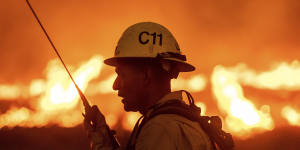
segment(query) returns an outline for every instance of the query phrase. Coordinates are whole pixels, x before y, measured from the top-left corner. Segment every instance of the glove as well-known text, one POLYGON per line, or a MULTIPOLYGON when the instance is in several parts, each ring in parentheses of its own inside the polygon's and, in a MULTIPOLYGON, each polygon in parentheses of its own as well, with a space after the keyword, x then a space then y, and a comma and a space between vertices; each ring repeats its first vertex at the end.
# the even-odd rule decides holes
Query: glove
POLYGON ((84 118, 84 129, 86 130, 88 137, 90 141, 90 145, 92 150, 110 150, 114 149, 113 140, 110 132, 111 132, 107 124, 106 123, 104 115, 101 113, 96 105, 95 105, 91 107, 91 110, 87 111, 86 114, 83 114, 84 118))

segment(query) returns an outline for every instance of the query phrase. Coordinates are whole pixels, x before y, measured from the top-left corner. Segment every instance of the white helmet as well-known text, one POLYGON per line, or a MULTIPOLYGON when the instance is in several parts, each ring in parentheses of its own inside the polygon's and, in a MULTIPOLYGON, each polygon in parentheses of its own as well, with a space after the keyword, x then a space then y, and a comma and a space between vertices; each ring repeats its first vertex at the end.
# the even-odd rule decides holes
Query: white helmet
POLYGON ((133 25, 127 28, 119 40, 115 52, 114 57, 106 59, 104 62, 106 65, 116 66, 118 60, 132 60, 137 59, 135 60, 146 59, 156 59, 161 62, 172 63, 176 68, 177 72, 187 72, 195 70, 195 67, 190 64, 186 62, 186 56, 181 54, 179 46, 176 40, 172 34, 166 28, 159 24, 151 22, 142 22, 133 25))

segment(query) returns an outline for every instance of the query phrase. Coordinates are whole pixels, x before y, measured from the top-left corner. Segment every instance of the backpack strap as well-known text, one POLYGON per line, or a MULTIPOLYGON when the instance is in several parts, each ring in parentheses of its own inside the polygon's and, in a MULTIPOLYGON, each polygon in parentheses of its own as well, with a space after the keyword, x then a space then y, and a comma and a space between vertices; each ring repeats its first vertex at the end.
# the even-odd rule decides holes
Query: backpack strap
POLYGON ((234 146, 234 142, 232 137, 230 133, 227 133, 222 130, 222 123, 221 119, 217 116, 202 116, 200 115, 201 109, 194 104, 194 100, 190 93, 184 90, 180 90, 186 93, 187 97, 188 97, 189 105, 185 104, 182 100, 173 99, 175 100, 170 100, 165 103, 161 105, 155 106, 152 108, 154 109, 150 115, 144 117, 140 124, 139 123, 142 117, 139 120, 136 124, 134 128, 134 132, 133 132, 127 145, 126 150, 134 150, 135 148, 135 143, 142 128, 147 122, 156 116, 162 114, 174 114, 185 117, 186 118, 192 121, 197 121, 204 131, 207 134, 211 141, 214 148, 215 150, 216 148, 216 144, 219 149, 224 150, 233 150, 234 146))
POLYGON ((216 149, 215 145, 216 145, 222 150, 232 150, 234 146, 234 143, 232 137, 230 133, 227 133, 222 130, 222 123, 221 119, 217 116, 211 116, 213 117, 205 116, 200 116, 200 112, 201 112, 200 108, 194 105, 188 105, 183 102, 180 100, 169 100, 169 101, 162 105, 156 108, 154 108, 154 111, 146 118, 144 118, 139 127, 137 132, 136 137, 137 138, 142 128, 145 124, 147 122, 156 116, 162 114, 174 114, 185 117, 186 118, 192 121, 197 121, 204 131, 208 136, 212 142, 215 149, 216 149))

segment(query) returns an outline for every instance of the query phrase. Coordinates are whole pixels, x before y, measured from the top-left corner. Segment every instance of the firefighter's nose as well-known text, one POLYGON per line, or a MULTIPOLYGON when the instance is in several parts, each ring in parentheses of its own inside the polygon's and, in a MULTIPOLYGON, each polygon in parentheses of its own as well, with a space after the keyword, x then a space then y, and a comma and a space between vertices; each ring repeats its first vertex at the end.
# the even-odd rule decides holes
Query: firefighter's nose
POLYGON ((119 77, 117 77, 114 82, 113 85, 113 90, 119 90, 121 86, 121 82, 119 77))

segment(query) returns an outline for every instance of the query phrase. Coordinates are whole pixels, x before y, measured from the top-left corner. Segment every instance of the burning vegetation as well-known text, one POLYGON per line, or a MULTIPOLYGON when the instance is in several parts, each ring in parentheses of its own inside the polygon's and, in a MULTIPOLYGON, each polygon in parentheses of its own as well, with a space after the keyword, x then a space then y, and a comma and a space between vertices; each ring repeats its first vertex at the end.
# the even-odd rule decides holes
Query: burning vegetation
MULTIPOLYGON (((202 102, 198 100, 197 105, 202 107, 202 114, 212 114, 208 108, 217 107, 220 114, 224 121, 224 129, 231 133, 235 136, 241 138, 249 138, 257 133, 274 130, 277 120, 271 115, 272 107, 267 103, 260 106, 255 105, 256 102, 245 96, 243 88, 245 85, 260 89, 270 89, 275 91, 281 89, 294 91, 300 88, 299 80, 300 72, 300 65, 297 60, 289 64, 284 62, 279 64, 275 68, 259 73, 243 64, 239 64, 233 67, 225 67, 221 65, 217 65, 210 76, 206 76, 202 74, 196 75, 186 79, 182 78, 172 81, 173 90, 182 89, 187 89, 196 94, 204 91, 210 87, 214 98, 217 106, 207 106, 209 101, 202 102)), ((50 61, 45 69, 46 75, 45 79, 33 79, 31 83, 27 86, 11 85, 1 85, 2 90, 0 95, 2 101, 12 101, 19 98, 25 97, 30 100, 28 107, 12 106, 0 115, 0 127, 6 126, 11 128, 16 126, 25 127, 42 127, 50 124, 54 124, 63 127, 74 127, 82 123, 83 119, 82 114, 82 110, 77 91, 59 62, 55 59, 50 61)), ((111 89, 115 76, 114 74, 102 81, 92 82, 92 80, 100 76, 102 69, 102 65, 103 58, 96 55, 77 67, 71 67, 75 80, 80 88, 84 91, 90 88, 90 92, 87 91, 89 98, 101 94, 115 94, 111 89)), ((137 113, 123 113, 122 107, 117 108, 113 111, 103 111, 107 116, 107 120, 110 126, 114 127, 117 123, 118 118, 122 118, 122 127, 127 130, 131 130, 139 116, 137 113)), ((296 104, 288 103, 281 107, 281 117, 287 121, 286 126, 300 126, 300 110, 296 104)), ((106 101, 102 101, 98 102, 94 100, 101 107, 110 106, 112 102, 106 101)))
MULTIPOLYGON (((222 118, 224 130, 231 133, 239 143, 237 149, 255 149, 262 145, 272 145, 262 149, 295 149, 299 144, 288 143, 299 143, 300 111, 300 63, 299 28, 300 2, 292 0, 263 1, 159 1, 159 7, 144 1, 134 1, 135 5, 124 1, 114 2, 107 2, 105 6, 99 1, 89 1, 85 4, 80 1, 63 1, 54 0, 41 2, 32 1, 48 31, 61 51, 76 82, 80 88, 84 92, 91 104, 96 104, 106 117, 107 122, 112 129, 130 131, 139 116, 139 113, 125 113, 123 107, 112 86, 113 82, 116 77, 115 73, 103 65, 103 58, 111 56, 121 32, 129 25, 138 22, 151 20, 166 25, 175 34, 180 45, 190 62, 196 66, 196 72, 188 75, 180 75, 178 79, 172 81, 172 90, 186 89, 192 93, 197 105, 201 107, 201 115, 218 115, 222 118)), ((16 138, 25 143, 34 145, 39 136, 31 137, 27 135, 45 134, 51 132, 50 136, 73 138, 65 144, 72 146, 78 141, 73 141, 75 135, 84 136, 81 129, 83 108, 75 88, 58 59, 54 59, 54 54, 49 52, 49 43, 44 39, 40 29, 32 17, 25 3, 14 1, 5 1, 0 7, 1 26, 0 31, 1 68, 0 81, 0 139, 6 144, 15 145, 12 141, 16 138), (14 133, 15 138, 9 138, 10 133, 14 133), (61 133, 66 130, 66 134, 61 133)), ((67 149, 64 144, 51 143, 63 149, 67 149)), ((41 143, 47 146, 49 136, 41 143)), ((86 143, 86 139, 79 139, 86 143)))

